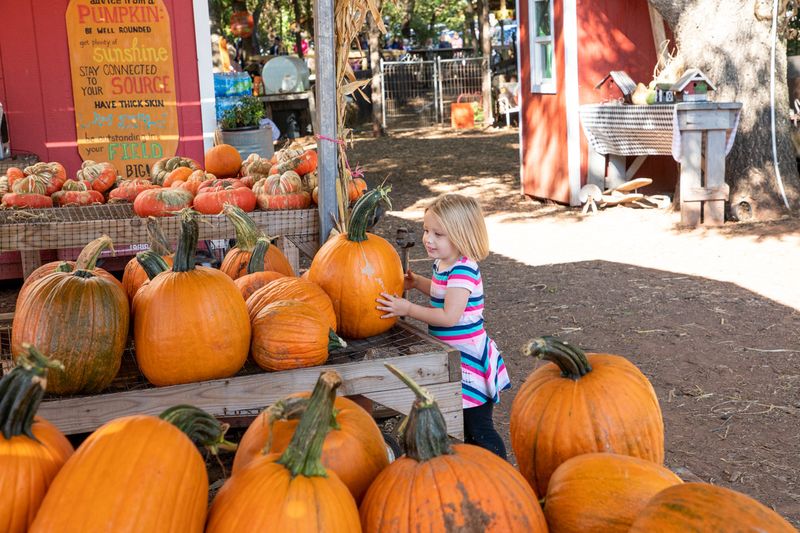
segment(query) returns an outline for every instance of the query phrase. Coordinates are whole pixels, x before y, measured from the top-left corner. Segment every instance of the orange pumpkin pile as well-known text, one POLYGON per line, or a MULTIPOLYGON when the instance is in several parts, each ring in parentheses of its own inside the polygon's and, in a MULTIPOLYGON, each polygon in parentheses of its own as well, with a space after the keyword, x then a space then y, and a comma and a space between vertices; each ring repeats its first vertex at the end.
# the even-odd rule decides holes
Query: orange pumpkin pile
MULTIPOLYGON (((59 162, 41 162, 22 169, 12 166, 0 178, 0 196, 3 208, 39 208, 81 206, 126 202, 133 204, 134 212, 141 217, 169 216, 189 206, 204 214, 219 214, 227 202, 247 212, 255 210, 307 209, 317 197, 317 154, 315 150, 286 149, 276 152, 271 159, 264 159, 253 153, 243 161, 237 149, 227 144, 219 144, 205 152, 203 165, 191 158, 182 156, 163 157, 154 163, 147 178, 122 178, 112 163, 86 160, 71 178, 59 162)), ((367 185, 361 178, 351 179, 345 176, 348 197, 351 202, 363 195, 367 185)))

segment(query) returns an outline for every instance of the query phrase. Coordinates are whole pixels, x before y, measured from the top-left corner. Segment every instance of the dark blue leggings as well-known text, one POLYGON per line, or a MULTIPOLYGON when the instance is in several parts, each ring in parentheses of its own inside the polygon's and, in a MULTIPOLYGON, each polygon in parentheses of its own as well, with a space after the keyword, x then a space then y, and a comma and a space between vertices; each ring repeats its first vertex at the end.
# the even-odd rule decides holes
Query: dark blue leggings
POLYGON ((502 439, 494 427, 493 422, 493 402, 490 401, 480 406, 463 409, 464 426, 465 436, 465 443, 479 446, 490 451, 505 460, 507 460, 506 448, 502 439))

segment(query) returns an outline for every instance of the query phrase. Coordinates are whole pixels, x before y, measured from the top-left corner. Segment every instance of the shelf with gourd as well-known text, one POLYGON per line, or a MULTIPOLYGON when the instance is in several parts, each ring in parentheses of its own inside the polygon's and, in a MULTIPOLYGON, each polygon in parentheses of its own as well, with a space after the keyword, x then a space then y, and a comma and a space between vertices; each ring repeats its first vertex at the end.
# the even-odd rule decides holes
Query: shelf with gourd
POLYGON ((194 264, 201 219, 193 210, 183 209, 175 218, 182 227, 174 255, 157 217, 147 219, 151 245, 128 264, 121 283, 95 264, 99 255, 113 244, 106 235, 88 243, 75 263, 56 262, 41 266, 26 281, 19 294, 10 334, 10 353, 0 354, 7 367, 25 342, 41 348, 49 357, 61 361, 65 369, 51 371, 49 395, 40 408, 46 417, 67 433, 86 432, 121 414, 156 413, 189 397, 194 404, 218 416, 250 416, 297 388, 311 388, 319 372, 318 365, 337 370, 344 380, 342 391, 349 395, 361 394, 391 409, 406 412, 414 394, 399 384, 388 381, 384 362, 390 362, 437 393, 452 435, 462 435, 460 367, 459 353, 398 319, 382 319, 374 300, 381 291, 403 292, 403 273, 399 255, 388 241, 365 231, 379 204, 388 202, 387 188, 379 187, 362 196, 352 209, 347 231, 330 238, 315 255, 307 273, 299 277, 283 253, 243 209, 227 203, 223 214, 236 229, 237 244, 228 251, 219 270, 194 264))

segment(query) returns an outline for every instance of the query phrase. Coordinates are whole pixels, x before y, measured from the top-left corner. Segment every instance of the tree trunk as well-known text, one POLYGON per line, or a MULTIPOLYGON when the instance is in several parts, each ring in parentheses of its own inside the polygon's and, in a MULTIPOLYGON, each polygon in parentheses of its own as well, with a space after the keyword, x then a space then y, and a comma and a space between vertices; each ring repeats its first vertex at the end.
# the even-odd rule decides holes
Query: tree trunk
MULTIPOLYGON (((658 10, 673 30, 679 51, 678 59, 687 67, 699 67, 718 88, 712 100, 741 102, 743 106, 734 145, 726 160, 726 180, 731 188, 731 215, 741 220, 775 218, 785 213, 786 208, 773 161, 770 109, 771 2, 747 0, 651 0, 651 4, 658 10)), ((800 205, 800 184, 791 133, 787 104, 789 100, 786 73, 786 41, 779 26, 779 38, 776 49, 775 86, 775 121, 779 172, 790 208, 796 210, 800 205)), ((779 25, 784 18, 779 14, 779 25)))
POLYGON ((259 36, 260 19, 263 13, 266 0, 258 0, 253 12, 254 27, 251 39, 251 45, 253 49, 257 54, 261 55, 261 44, 259 36))
POLYGON ((466 0, 465 5, 465 34, 466 46, 473 49, 477 57, 478 44, 478 40, 475 29, 475 8, 472 0, 466 0))
POLYGON ((482 85, 482 94, 484 122, 484 126, 490 126, 494 124, 492 103, 491 84, 491 38, 489 14, 489 0, 479 0, 480 11, 481 31, 480 35, 482 55, 484 59, 484 65, 482 85))
POLYGON ((416 4, 416 0, 406 0, 405 5, 405 10, 403 18, 403 22, 401 28, 401 34, 404 38, 409 39, 411 38, 411 23, 413 16, 416 4))
POLYGON ((294 15, 294 22, 293 26, 295 30, 295 44, 298 57, 303 59, 304 55, 302 48, 302 28, 300 23, 302 16, 301 5, 300 0, 292 0, 294 15))
MULTIPOLYGON (((371 88, 372 118, 372 127, 373 137, 380 137, 386 134, 383 127, 382 110, 383 101, 382 86, 383 81, 380 71, 381 35, 377 25, 370 12, 367 17, 368 29, 368 39, 370 63, 370 68, 372 73, 371 88)), ((382 8, 380 0, 377 5, 379 10, 382 8)))

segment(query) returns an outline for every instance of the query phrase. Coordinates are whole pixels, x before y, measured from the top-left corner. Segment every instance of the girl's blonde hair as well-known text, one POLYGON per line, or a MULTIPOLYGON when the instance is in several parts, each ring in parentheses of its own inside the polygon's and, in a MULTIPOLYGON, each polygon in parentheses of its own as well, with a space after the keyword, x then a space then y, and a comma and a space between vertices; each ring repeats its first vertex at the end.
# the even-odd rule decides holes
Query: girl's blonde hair
POLYGON ((488 234, 486 228, 482 211, 479 204, 472 198, 457 194, 445 194, 438 197, 426 208, 426 212, 430 212, 438 217, 448 235, 449 240, 465 256, 475 261, 479 261, 485 258, 489 253, 488 234))

